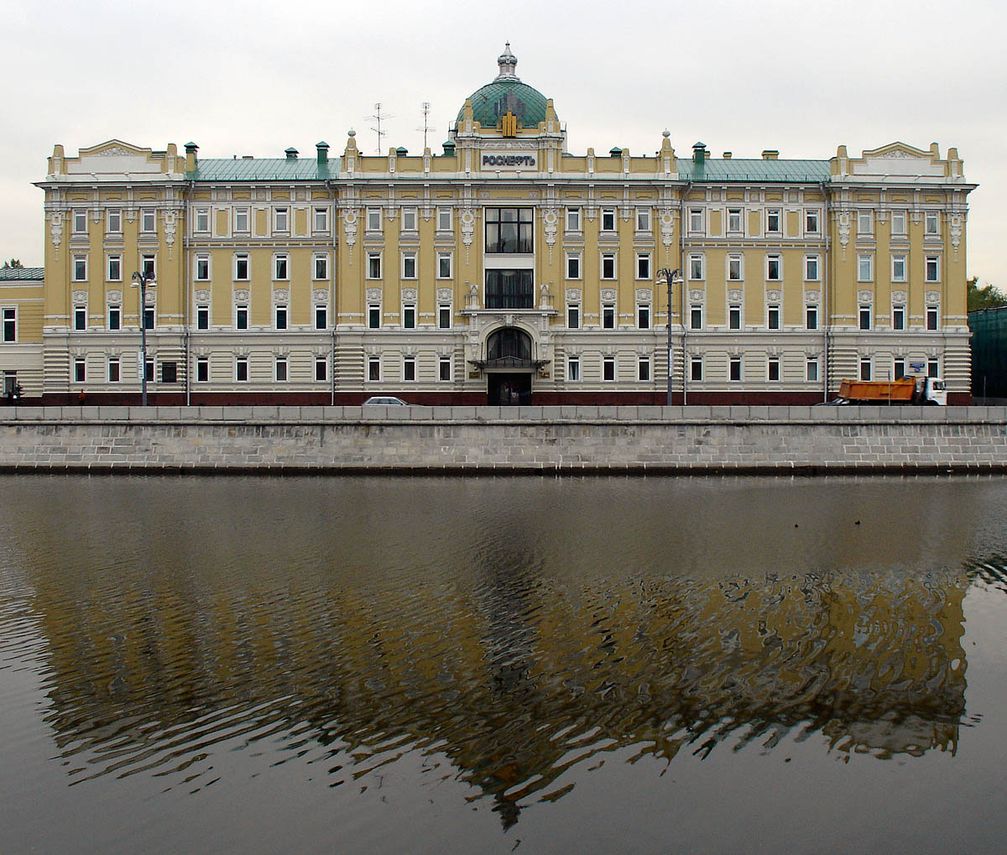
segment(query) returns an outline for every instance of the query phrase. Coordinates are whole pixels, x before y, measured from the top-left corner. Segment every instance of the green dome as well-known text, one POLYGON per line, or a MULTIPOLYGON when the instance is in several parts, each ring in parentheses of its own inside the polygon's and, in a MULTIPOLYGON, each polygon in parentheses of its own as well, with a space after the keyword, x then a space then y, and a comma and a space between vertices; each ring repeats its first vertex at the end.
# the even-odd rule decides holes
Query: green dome
MULTIPOLYGON (((517 62, 507 42, 504 53, 498 58, 500 72, 494 81, 482 87, 470 96, 473 108, 474 119, 484 127, 495 127, 503 115, 509 111, 516 116, 522 127, 535 127, 546 119, 547 99, 541 92, 521 82, 514 72, 517 62)), ((457 122, 462 123, 464 116, 464 105, 457 115, 457 122)))

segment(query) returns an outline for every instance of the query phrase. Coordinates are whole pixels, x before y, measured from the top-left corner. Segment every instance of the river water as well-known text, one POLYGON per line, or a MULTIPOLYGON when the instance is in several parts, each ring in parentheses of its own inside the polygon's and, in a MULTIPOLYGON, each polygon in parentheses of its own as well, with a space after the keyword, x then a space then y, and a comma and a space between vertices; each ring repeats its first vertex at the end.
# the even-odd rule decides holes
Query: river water
POLYGON ((0 479, 0 852, 916 852, 1000 852, 1007 830, 1007 479, 436 479, 98 478, 37 476, 0 479))

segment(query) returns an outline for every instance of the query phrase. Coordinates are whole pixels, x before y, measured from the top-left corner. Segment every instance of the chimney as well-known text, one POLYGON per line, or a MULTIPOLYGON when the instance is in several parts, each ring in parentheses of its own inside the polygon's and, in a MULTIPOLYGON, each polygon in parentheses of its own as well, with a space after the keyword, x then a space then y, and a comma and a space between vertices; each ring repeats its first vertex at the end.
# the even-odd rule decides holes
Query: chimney
POLYGON ((316 144, 317 156, 317 161, 318 165, 325 165, 328 161, 328 154, 329 146, 326 142, 322 141, 316 144))
POLYGON ((705 144, 701 142, 696 142, 693 146, 693 161, 697 163, 701 163, 705 161, 707 157, 705 144))
POLYGON ((186 156, 186 172, 196 172, 198 161, 197 157, 198 145, 193 142, 189 142, 184 145, 186 156))
POLYGON ((762 159, 767 160, 778 160, 779 156, 779 150, 763 150, 762 155, 762 159))
POLYGON ((285 150, 286 160, 293 160, 297 159, 298 155, 298 151, 295 147, 290 147, 285 150))
POLYGON ((732 152, 730 151, 725 151, 723 154, 723 159, 728 160, 732 159, 732 152))

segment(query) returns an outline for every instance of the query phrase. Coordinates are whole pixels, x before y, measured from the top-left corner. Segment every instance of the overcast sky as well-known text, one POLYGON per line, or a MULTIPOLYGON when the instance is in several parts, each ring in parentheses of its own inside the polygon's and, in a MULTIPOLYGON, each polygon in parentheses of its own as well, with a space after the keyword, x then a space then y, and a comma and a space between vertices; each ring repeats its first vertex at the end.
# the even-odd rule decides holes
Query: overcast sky
POLYGON ((42 193, 30 184, 45 177, 46 158, 58 141, 72 157, 79 148, 114 138, 157 149, 194 140, 202 157, 279 156, 291 144, 308 157, 323 138, 338 155, 351 127, 367 153, 377 148, 370 118, 378 101, 387 115, 385 145, 422 149, 422 102, 430 101, 431 147, 436 150, 466 96, 496 75, 496 58, 509 38, 522 80, 553 98, 573 153, 619 145, 639 154, 656 152, 666 127, 679 156, 689 156, 693 142, 702 139, 716 156, 758 157, 764 148, 779 148, 781 158, 830 158, 842 142, 853 155, 898 139, 926 150, 931 142, 958 147, 968 180, 981 185, 970 197, 968 260, 970 273, 1007 289, 1007 253, 997 251, 1007 235, 1007 157, 1004 153, 1007 99, 1007 1, 885 0, 859 4, 789 0, 680 2, 519 0, 464 4, 454 0, 354 2, 150 2, 139 0, 42 3, 35 0, 0 0, 4 32, 0 69, 4 87, 0 173, 0 257, 19 257, 26 266, 42 265, 42 193))

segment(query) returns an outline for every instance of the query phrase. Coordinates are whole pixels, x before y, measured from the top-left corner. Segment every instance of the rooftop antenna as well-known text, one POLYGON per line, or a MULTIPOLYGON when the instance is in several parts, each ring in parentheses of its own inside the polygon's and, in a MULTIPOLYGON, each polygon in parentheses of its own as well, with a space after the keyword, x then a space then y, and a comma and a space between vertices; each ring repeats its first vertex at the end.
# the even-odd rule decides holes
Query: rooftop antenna
POLYGON ((383 151, 383 147, 382 143, 385 133, 382 129, 382 122, 393 117, 388 115, 382 115, 381 110, 383 105, 379 102, 374 104, 374 114, 364 118, 369 118, 375 122, 375 126, 370 129, 377 134, 377 152, 380 157, 383 151))
POLYGON ((429 117, 431 104, 427 100, 421 103, 423 118, 423 127, 416 130, 423 130, 424 150, 428 147, 429 117))

